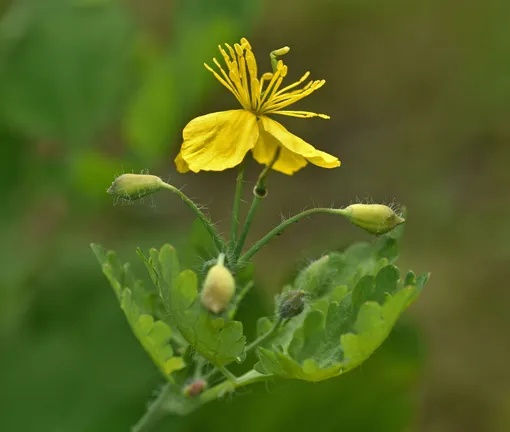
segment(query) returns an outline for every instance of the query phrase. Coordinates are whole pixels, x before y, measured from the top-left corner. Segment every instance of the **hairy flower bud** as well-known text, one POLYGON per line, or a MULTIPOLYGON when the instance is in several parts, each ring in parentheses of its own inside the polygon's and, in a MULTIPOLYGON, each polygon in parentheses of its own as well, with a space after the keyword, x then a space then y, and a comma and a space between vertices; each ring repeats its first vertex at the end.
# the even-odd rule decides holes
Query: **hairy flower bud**
POLYGON ((111 186, 107 189, 107 193, 122 198, 130 200, 136 200, 146 195, 159 191, 163 186, 164 182, 157 176, 145 174, 123 174, 115 179, 111 186))
POLYGON ((281 318, 288 319, 296 316, 302 313, 304 309, 305 304, 304 299, 305 295, 305 291, 301 290, 296 290, 294 291, 289 291, 283 295, 279 307, 279 314, 281 318))
POLYGON ((214 266, 210 268, 205 279, 201 296, 201 302, 208 310, 214 313, 219 313, 225 310, 235 293, 235 281, 230 271, 223 265, 224 259, 224 254, 220 254, 217 262, 214 266))
POLYGON ((207 384, 205 380, 201 379, 197 379, 189 384, 183 389, 183 393, 186 397, 193 398, 199 396, 204 390, 207 386, 207 384))
POLYGON ((314 292, 321 289, 322 285, 328 282, 330 272, 328 271, 329 259, 329 255, 325 255, 311 263, 300 272, 296 278, 295 287, 306 292, 314 292))
POLYGON ((379 204, 353 204, 342 210, 342 214, 354 224, 372 234, 379 235, 384 234, 390 231, 400 224, 405 222, 405 219, 399 216, 388 206, 379 204))

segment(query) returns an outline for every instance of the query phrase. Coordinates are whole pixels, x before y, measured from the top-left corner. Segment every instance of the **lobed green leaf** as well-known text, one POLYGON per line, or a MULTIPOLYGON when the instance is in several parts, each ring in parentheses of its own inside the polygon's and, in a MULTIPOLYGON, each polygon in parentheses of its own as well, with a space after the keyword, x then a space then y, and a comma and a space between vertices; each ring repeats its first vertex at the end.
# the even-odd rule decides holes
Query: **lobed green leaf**
MULTIPOLYGON (((342 374, 356 367, 369 358, 388 336, 400 315, 422 290, 428 279, 428 274, 417 277, 410 271, 401 281, 399 269, 392 263, 397 259, 396 238, 386 234, 372 244, 364 243, 355 244, 342 253, 331 253, 320 269, 320 274, 314 274, 316 285, 310 277, 310 269, 305 269, 296 277, 297 290, 306 281, 307 291, 312 294, 312 301, 301 315, 291 320, 272 341, 272 347, 259 347, 258 353, 259 360, 255 368, 262 373, 311 381, 318 381, 342 374), (307 271, 307 278, 302 276, 307 271)), ((263 332, 272 323, 267 318, 259 320, 258 331, 263 332)))
POLYGON ((149 269, 149 273, 155 276, 157 285, 165 306, 169 322, 175 327, 186 341, 200 354, 215 365, 225 365, 242 357, 245 346, 245 341, 242 324, 237 321, 233 321, 211 315, 202 305, 198 297, 198 279, 196 273, 190 270, 179 272, 180 266, 175 249, 168 245, 164 245, 159 252, 151 249, 151 258, 145 261, 149 269))
POLYGON ((141 310, 140 303, 135 300, 137 296, 143 298, 146 294, 142 282, 135 279, 132 274, 128 264, 122 266, 113 251, 106 251, 100 245, 92 244, 91 246, 105 274, 118 298, 122 309, 135 335, 167 380, 173 382, 172 373, 185 367, 185 363, 182 357, 175 356, 171 343, 173 332, 170 326, 162 320, 155 320, 152 315, 141 310))

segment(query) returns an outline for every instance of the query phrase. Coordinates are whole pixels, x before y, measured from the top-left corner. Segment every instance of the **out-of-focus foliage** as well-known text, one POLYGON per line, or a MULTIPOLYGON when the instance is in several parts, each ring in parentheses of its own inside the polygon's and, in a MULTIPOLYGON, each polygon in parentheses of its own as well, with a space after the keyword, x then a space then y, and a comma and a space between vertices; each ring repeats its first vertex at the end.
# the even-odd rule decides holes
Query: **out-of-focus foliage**
POLYGON ((2 51, 0 78, 0 120, 26 138, 47 139, 64 142, 68 145, 89 145, 99 130, 114 116, 122 91, 126 90, 128 66, 131 54, 133 33, 127 11, 121 8, 116 1, 60 0, 30 0, 14 2, 3 18, 0 36, 2 51))
POLYGON ((136 56, 141 81, 138 90, 128 105, 127 112, 123 122, 124 135, 130 148, 143 161, 154 162, 161 153, 168 151, 168 146, 179 134, 179 129, 186 120, 211 84, 215 84, 208 75, 203 73, 202 63, 216 54, 216 47, 222 40, 231 40, 234 35, 242 34, 258 8, 258 2, 229 0, 218 2, 210 2, 202 0, 176 1, 171 12, 179 18, 172 23, 172 37, 168 44, 163 45, 145 36, 139 38, 136 56))

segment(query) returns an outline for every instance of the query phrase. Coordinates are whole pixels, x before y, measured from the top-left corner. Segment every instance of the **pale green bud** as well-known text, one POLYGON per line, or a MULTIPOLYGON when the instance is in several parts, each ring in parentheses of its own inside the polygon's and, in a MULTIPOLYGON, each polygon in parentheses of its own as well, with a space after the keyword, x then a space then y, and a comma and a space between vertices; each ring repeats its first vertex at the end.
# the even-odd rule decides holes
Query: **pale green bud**
POLYGON ((224 259, 224 254, 220 254, 217 264, 210 268, 205 279, 201 296, 201 303, 210 311, 217 314, 225 310, 234 296, 235 290, 235 279, 229 270, 223 265, 224 259))
POLYGON ((404 223, 405 219, 396 214, 391 208, 385 205, 377 204, 353 204, 342 210, 342 214, 355 225, 366 230, 367 231, 372 234, 379 235, 384 234, 390 231, 400 224, 404 223))
POLYGON ((137 200, 144 196, 158 191, 163 187, 164 183, 159 177, 153 175, 139 174, 123 174, 115 179, 111 186, 106 191, 111 195, 129 200, 137 200))
POLYGON ((328 283, 330 275, 329 266, 329 255, 324 255, 324 256, 312 262, 300 272, 296 278, 295 287, 306 292, 315 292, 322 291, 324 285, 328 283))

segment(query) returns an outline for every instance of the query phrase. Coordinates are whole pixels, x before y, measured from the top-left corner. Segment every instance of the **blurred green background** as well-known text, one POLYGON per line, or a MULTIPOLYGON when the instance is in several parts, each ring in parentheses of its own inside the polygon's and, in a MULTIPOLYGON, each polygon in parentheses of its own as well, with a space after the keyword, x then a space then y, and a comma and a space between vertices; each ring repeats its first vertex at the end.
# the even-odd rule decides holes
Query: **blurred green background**
MULTIPOLYGON (((364 365, 348 375, 318 384, 295 382, 260 385, 208 406, 185 418, 169 417, 159 431, 279 431, 284 430, 465 432, 510 430, 510 343, 510 292, 507 275, 510 256, 510 34, 508 1, 414 0, 0 0, 0 430, 18 432, 124 432, 138 420, 161 377, 130 331, 88 245, 92 240, 118 250, 122 258, 136 262, 135 248, 174 242, 184 253, 192 216, 174 196, 162 194, 134 205, 114 205, 105 191, 117 173, 147 170, 166 179, 206 206, 223 231, 227 231, 235 172, 178 175, 173 164, 183 126, 196 115, 236 107, 236 102, 201 65, 218 55, 216 45, 248 36, 262 69, 269 70, 268 52, 288 44, 292 50, 285 58, 292 80, 310 68, 314 79, 326 78, 327 86, 300 106, 331 115, 331 121, 283 119, 285 125, 314 145, 340 157, 343 167, 332 171, 310 167, 289 178, 275 172, 250 238, 256 239, 285 216, 313 205, 345 205, 357 199, 406 203, 409 213, 400 266, 420 272, 432 271, 432 279, 419 300, 409 309, 385 345, 364 365)), ((295 266, 359 239, 371 239, 346 223, 324 215, 288 231, 256 257, 257 285, 242 312, 246 320, 271 311, 271 298, 295 266)), ((247 180, 254 181, 260 168, 250 159, 247 180)), ((253 338, 253 326, 246 326, 248 337, 253 338)))

